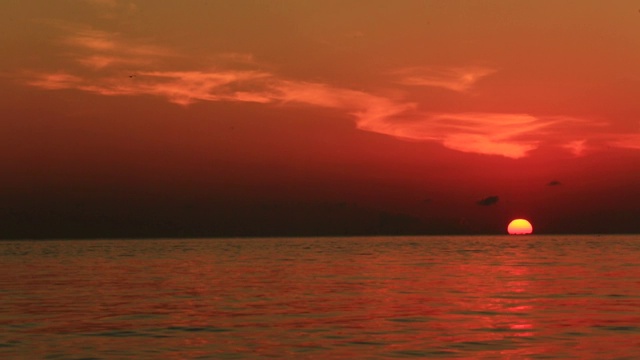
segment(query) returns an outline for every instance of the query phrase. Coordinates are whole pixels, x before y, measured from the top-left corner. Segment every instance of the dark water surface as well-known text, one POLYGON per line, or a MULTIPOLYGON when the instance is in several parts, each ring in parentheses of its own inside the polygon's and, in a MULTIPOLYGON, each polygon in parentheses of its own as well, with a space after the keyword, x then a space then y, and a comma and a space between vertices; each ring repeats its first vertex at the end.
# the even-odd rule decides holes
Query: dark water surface
POLYGON ((360 358, 393 357, 446 358, 635 358, 640 355, 640 236, 549 236, 324 238, 44 241, 0 241, 0 358, 12 359, 225 358, 249 358, 267 356, 290 358, 360 358))

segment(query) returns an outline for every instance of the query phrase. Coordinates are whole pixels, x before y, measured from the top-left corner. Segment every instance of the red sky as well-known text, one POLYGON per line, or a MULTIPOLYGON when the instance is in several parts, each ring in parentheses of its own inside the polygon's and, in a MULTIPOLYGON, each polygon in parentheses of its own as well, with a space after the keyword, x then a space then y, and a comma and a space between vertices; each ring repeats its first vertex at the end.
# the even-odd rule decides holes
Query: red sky
POLYGON ((529 218, 536 233, 607 233, 640 232, 640 6, 634 1, 277 1, 195 1, 175 2, 108 0, 8 1, 0 3, 0 43, 4 52, 0 62, 0 160, 3 171, 0 180, 0 222, 7 237, 201 236, 322 235, 406 233, 505 233, 508 222, 515 217, 529 218))

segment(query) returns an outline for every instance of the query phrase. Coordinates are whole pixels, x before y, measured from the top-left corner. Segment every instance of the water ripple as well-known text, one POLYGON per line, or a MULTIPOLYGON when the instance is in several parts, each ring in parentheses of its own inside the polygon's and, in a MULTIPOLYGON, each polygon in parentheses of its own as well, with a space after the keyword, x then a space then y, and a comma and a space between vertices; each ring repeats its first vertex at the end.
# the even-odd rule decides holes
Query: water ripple
POLYGON ((254 358, 258 357, 303 358, 579 358, 583 359, 634 358, 638 349, 640 294, 640 238, 636 236, 533 236, 525 238, 499 237, 403 237, 387 238, 107 240, 83 241, 0 241, 0 358, 81 359, 140 358, 254 358))

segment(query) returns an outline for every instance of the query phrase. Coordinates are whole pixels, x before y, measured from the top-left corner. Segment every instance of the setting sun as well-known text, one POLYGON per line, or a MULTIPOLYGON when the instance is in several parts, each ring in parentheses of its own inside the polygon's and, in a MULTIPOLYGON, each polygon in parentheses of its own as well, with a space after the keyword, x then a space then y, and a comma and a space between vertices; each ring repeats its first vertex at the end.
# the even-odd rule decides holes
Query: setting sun
POLYGON ((510 235, 518 235, 531 234, 533 230, 532 226, 530 222, 524 219, 515 219, 509 223, 507 230, 510 235))

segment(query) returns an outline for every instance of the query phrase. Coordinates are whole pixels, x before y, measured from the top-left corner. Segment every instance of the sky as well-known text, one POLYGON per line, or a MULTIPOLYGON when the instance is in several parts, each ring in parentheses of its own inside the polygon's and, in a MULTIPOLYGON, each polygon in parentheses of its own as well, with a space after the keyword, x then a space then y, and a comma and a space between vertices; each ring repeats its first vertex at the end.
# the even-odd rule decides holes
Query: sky
POLYGON ((0 164, 0 238, 379 235, 400 234, 504 234, 511 219, 528 218, 537 234, 582 233, 640 233, 640 6, 637 1, 398 1, 374 0, 273 1, 41 0, 4 0, 0 5, 0 164))

